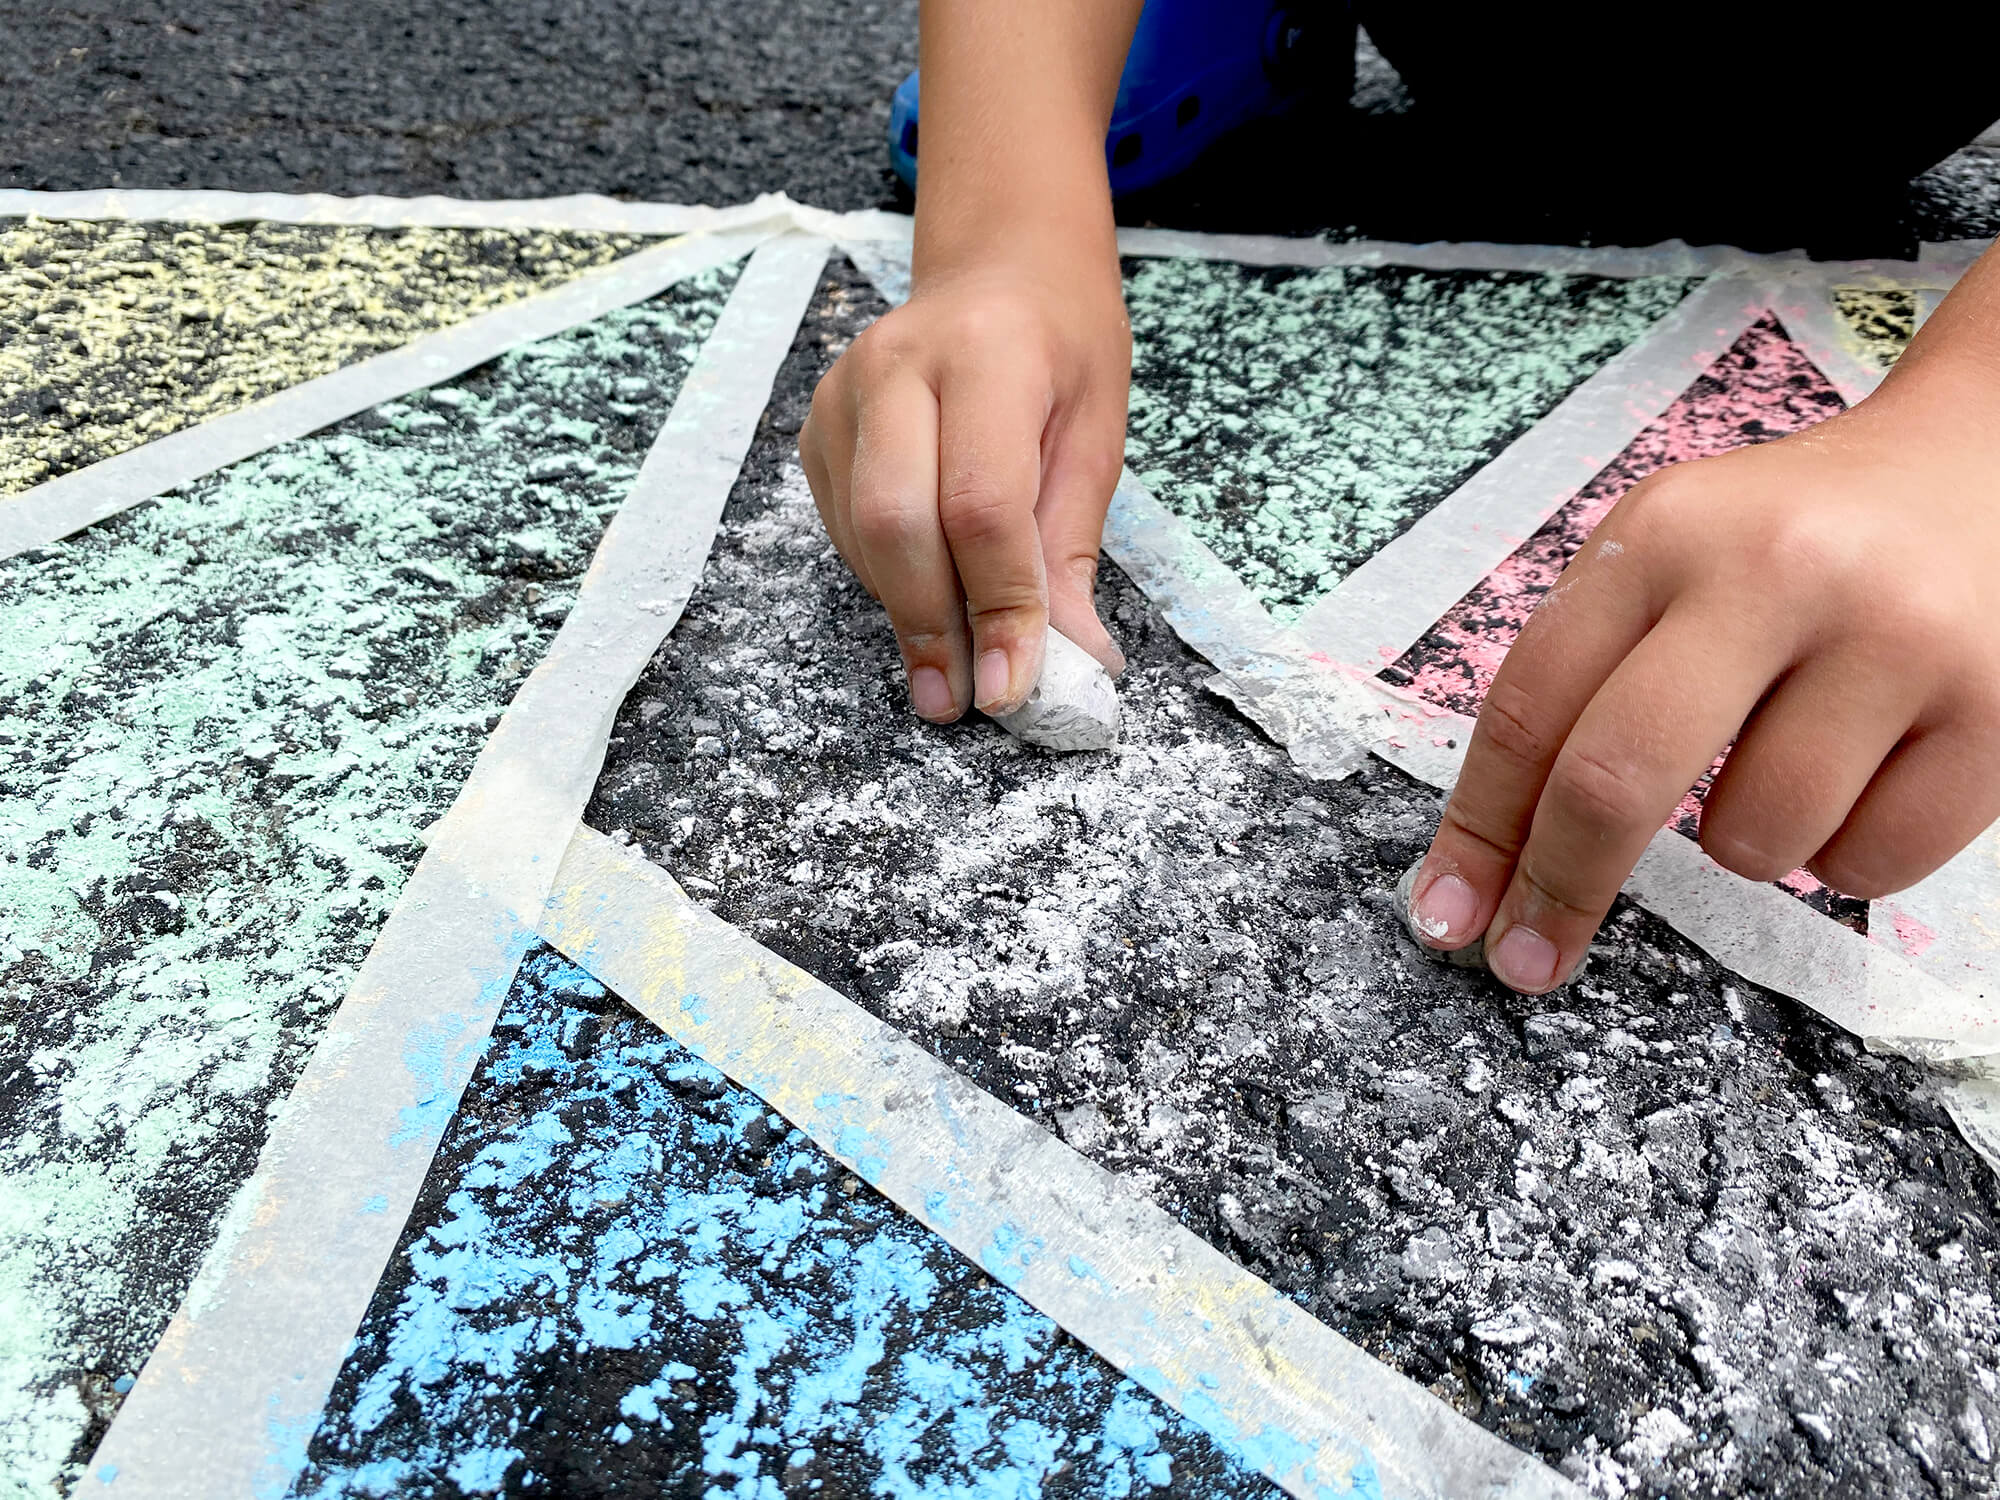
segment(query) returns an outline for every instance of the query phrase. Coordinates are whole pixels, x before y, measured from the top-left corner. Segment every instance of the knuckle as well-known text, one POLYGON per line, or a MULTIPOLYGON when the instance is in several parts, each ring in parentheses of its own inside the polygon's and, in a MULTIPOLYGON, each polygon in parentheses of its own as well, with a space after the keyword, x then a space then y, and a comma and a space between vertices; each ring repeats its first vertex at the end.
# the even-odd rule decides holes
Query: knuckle
POLYGON ((991 348, 996 341, 1018 333, 1018 327, 988 298, 969 297, 958 299, 944 312, 940 321, 942 334, 954 350, 964 351, 991 348))
POLYGON ((948 481, 939 493, 940 516, 948 539, 955 545, 986 546, 1010 537, 1021 523, 1020 506, 1001 489, 979 476, 962 476, 948 481))
POLYGON ((1504 863, 1511 865, 1519 854, 1522 844, 1521 834, 1515 829, 1504 827, 1479 813, 1462 805, 1456 797, 1448 802, 1441 820, 1441 832, 1457 841, 1466 841, 1490 851, 1504 863))
POLYGON ((921 535, 921 519, 907 508, 879 495, 857 493, 852 501, 850 523, 857 539, 865 549, 892 555, 908 549, 921 535))
POLYGON ((1555 748, 1549 737, 1534 727, 1537 716, 1533 696, 1503 678, 1494 682, 1480 708, 1478 727, 1488 748, 1519 768, 1536 768, 1548 762, 1555 748))
POLYGON ((1954 659, 1963 658, 1962 645, 1968 619, 1975 618, 1975 608, 1933 580, 1928 587, 1882 591, 1871 595, 1872 624, 1888 662, 1907 669, 1913 657, 1916 661, 1937 660, 1941 654, 1954 659))
POLYGON ((1550 772, 1545 793, 1579 826, 1602 837, 1627 834, 1654 822, 1642 777, 1636 768, 1572 746, 1559 755, 1550 772))
POLYGON ((1540 862, 1531 850, 1524 855, 1515 872, 1529 893, 1526 909, 1537 914, 1555 912, 1579 919, 1594 928, 1602 915, 1601 909, 1592 903, 1585 894, 1573 888, 1569 881, 1551 875, 1540 867, 1540 862))
POLYGON ((891 625, 906 656, 915 663, 949 657, 954 653, 959 637, 947 621, 931 618, 906 608, 891 604, 888 608, 891 625))
POLYGON ((1634 486, 1618 503, 1614 511, 1623 526, 1640 528, 1655 535, 1676 533, 1695 523, 1695 513, 1708 486, 1697 464, 1681 463, 1658 470, 1634 486))
POLYGON ((1766 513, 1754 539, 1752 563, 1760 575, 1781 589, 1811 588, 1816 593, 1850 576, 1859 560, 1852 545, 1838 531, 1807 510, 1794 504, 1779 504, 1766 513))
POLYGON ((892 312, 862 332, 835 364, 828 377, 845 370, 847 377, 870 381, 885 375, 905 362, 909 353, 909 341, 902 331, 900 322, 892 312))

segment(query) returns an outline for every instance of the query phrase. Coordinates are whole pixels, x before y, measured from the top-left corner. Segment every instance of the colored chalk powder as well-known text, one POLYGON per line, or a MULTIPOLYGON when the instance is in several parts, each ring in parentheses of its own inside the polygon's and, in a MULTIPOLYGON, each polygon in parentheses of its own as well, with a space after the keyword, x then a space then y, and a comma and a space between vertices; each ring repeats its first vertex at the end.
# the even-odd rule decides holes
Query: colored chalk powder
POLYGON ((1917 304, 1915 294, 1905 289, 1887 288, 1836 287, 1832 296, 1851 350, 1862 362, 1884 371, 1892 367, 1916 332, 1917 304))
POLYGON ((1583 276, 1378 269, 1257 269, 1190 259, 1138 262, 1126 282, 1135 346, 1127 458, 1134 472, 1220 556, 1280 620, 1289 621, 1456 488, 1679 302, 1691 284, 1680 278, 1611 279, 1583 276))
POLYGON ((525 961, 312 1442, 299 1497, 428 1492, 447 1478, 469 1492, 589 1476, 594 1493, 908 1496, 1253 1497, 1274 1489, 825 1155, 755 1098, 688 1053, 558 955, 543 949, 525 961))
POLYGON ((732 267, 694 279, 649 302, 513 352, 444 387, 387 404, 214 474, 46 549, 0 563, 0 861, 0 977, 9 1046, 33 1081, 0 1138, 10 1166, 0 1205, 0 1472, 42 1489, 76 1480, 80 1439, 115 1395, 93 1370, 140 1368, 182 1296, 234 1190, 253 1168, 271 1106, 287 1092, 420 854, 419 832, 448 807, 495 719, 560 624, 607 519, 621 502, 736 274, 732 267))
POLYGON ((28 220, 0 228, 0 496, 29 487, 560 282, 639 248, 647 241, 632 236, 415 227, 398 230, 264 224, 242 227, 28 220))

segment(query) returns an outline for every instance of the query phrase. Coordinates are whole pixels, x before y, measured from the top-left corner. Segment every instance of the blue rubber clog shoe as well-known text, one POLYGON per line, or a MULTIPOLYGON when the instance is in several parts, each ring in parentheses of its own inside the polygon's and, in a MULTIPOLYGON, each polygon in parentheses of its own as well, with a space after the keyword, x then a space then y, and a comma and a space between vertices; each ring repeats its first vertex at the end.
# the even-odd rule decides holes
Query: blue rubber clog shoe
MULTIPOLYGON (((1129 51, 1107 135, 1106 148, 1112 193, 1122 195, 1149 188, 1182 172, 1222 136, 1255 119, 1285 113, 1307 99, 1331 76, 1350 81, 1355 24, 1344 0, 1147 0, 1129 51)), ((913 71, 893 94, 889 138, 893 170, 914 190, 917 175, 919 93, 918 74, 913 71)))

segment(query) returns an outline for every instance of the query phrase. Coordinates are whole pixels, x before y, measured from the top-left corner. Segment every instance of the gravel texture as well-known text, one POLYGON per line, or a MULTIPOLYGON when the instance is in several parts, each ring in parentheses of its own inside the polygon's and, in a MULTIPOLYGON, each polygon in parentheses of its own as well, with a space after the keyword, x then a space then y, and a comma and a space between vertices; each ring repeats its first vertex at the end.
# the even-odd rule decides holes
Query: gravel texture
POLYGON ((890 92, 916 62, 915 0, 848 0, 831 7, 762 0, 535 0, 498 6, 475 0, 357 0, 330 7, 305 0, 87 0, 55 10, 14 0, 0 9, 0 28, 13 42, 0 57, 0 182, 42 188, 195 186, 260 191, 539 197, 588 191, 663 201, 728 203, 776 188, 831 208, 873 207, 892 193, 885 148, 890 92))
POLYGON ((588 820, 631 838, 728 919, 886 1018, 1097 1160, 1139 1182, 1201 1235, 1472 1417, 1606 1494, 1991 1493, 1990 1425, 2000 1421, 1993 1181, 1901 1062, 1875 1058, 1804 1009, 1735 979, 1642 912, 1616 912, 1581 984, 1538 1004, 1417 954, 1388 909, 1393 882, 1428 840, 1438 795, 1385 768, 1315 785, 1199 684, 1207 671, 1114 572, 1100 591, 1128 654, 1122 749, 1058 758, 1027 750, 982 720, 936 730, 904 717, 891 637, 819 533, 789 448, 813 378, 868 314, 868 294, 836 275, 803 339, 731 505, 702 591, 625 706, 588 820))

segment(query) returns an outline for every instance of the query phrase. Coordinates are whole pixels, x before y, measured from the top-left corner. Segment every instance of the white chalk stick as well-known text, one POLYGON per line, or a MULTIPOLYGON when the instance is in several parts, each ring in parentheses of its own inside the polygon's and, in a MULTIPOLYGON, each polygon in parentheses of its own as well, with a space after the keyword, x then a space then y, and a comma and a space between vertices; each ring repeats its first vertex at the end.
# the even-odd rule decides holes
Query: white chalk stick
POLYGON ((1008 714, 992 716, 1011 734, 1026 743, 1061 751, 1103 750, 1117 744, 1119 729, 1119 705, 1112 679, 1096 659, 1052 627, 1048 631, 1042 673, 1036 687, 1021 707, 1008 714))

